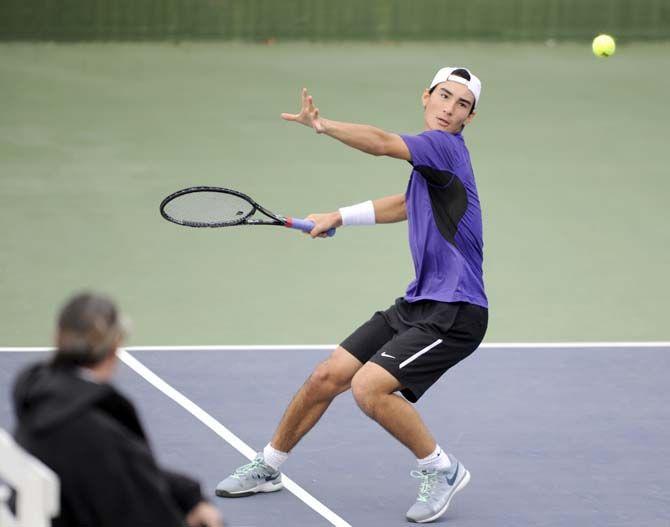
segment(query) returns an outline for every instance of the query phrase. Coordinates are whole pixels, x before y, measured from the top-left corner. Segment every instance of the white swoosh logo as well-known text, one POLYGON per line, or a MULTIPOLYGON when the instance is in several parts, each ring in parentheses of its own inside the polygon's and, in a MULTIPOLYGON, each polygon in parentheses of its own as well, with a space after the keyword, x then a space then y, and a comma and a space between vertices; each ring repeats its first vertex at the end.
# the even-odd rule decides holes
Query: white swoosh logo
POLYGON ((382 351, 381 356, 390 358, 395 359, 396 357, 390 355, 385 352, 383 352, 382 351))

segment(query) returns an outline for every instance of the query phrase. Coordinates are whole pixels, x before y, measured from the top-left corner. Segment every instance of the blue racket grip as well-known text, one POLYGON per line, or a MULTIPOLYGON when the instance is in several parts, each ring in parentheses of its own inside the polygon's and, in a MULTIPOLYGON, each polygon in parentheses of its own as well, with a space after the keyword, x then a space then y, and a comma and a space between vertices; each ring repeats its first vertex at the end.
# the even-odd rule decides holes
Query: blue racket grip
MULTIPOLYGON (((305 219, 293 218, 286 218, 286 226, 290 228, 298 229, 304 232, 311 232, 315 225, 313 221, 305 219)), ((335 235, 336 229, 332 228, 326 232, 327 236, 331 237, 335 235)))

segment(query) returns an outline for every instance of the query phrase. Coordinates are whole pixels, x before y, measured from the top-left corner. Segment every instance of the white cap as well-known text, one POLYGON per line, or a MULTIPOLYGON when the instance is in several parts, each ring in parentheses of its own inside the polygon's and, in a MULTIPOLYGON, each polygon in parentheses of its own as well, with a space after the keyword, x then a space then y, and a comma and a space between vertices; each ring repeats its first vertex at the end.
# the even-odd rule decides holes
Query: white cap
POLYGON ((481 91, 481 83, 480 79, 470 72, 467 68, 457 67, 444 67, 437 72, 430 85, 429 90, 432 90, 437 84, 448 81, 452 81, 460 83, 466 86, 472 93, 474 95, 475 101, 473 109, 477 107, 479 102, 481 91), (451 74, 457 70, 464 70, 471 79, 468 80, 458 75, 451 74))

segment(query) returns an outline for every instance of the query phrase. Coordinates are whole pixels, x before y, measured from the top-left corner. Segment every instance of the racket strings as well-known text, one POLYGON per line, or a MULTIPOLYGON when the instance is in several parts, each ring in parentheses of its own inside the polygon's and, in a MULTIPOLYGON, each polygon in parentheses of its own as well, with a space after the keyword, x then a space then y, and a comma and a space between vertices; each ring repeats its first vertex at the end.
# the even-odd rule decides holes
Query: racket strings
POLYGON ((221 192, 201 191, 179 195, 164 205, 163 212, 173 220, 183 224, 231 225, 241 222, 255 211, 255 207, 245 199, 235 195, 221 192))

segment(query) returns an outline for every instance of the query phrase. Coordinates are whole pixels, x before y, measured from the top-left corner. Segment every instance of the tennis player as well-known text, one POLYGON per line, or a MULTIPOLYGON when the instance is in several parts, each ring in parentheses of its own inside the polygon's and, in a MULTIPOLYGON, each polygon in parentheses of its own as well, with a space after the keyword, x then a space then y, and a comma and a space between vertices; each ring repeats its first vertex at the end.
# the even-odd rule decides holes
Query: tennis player
POLYGON ((326 361, 319 364, 291 401, 271 441, 252 463, 243 466, 217 485, 216 495, 227 497, 247 496, 259 492, 272 492, 282 488, 280 468, 295 445, 314 426, 336 396, 350 388, 359 407, 414 454, 419 467, 410 474, 420 480, 418 497, 405 516, 412 522, 431 522, 445 513, 454 494, 468 485, 470 474, 463 464, 438 444, 413 405, 449 368, 470 355, 480 345, 487 327, 488 307, 482 276, 483 248, 481 210, 470 158, 461 132, 474 118, 481 91, 481 81, 466 68, 440 68, 422 97, 425 131, 417 135, 397 135, 372 126, 333 121, 322 117, 307 90, 302 89, 302 108, 299 114, 282 114, 283 119, 311 127, 316 133, 331 136, 348 146, 376 156, 382 155, 408 161, 412 167, 407 192, 339 209, 335 212, 309 215, 316 224, 310 235, 321 236, 332 227, 408 221, 410 246, 416 275, 403 296, 385 311, 379 311, 341 343, 326 361))

